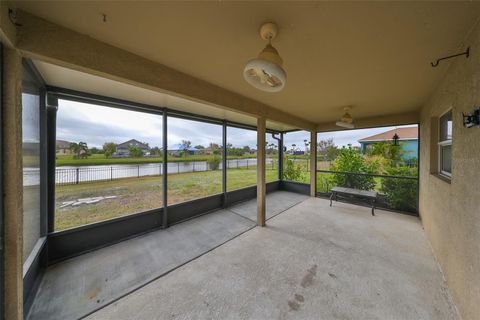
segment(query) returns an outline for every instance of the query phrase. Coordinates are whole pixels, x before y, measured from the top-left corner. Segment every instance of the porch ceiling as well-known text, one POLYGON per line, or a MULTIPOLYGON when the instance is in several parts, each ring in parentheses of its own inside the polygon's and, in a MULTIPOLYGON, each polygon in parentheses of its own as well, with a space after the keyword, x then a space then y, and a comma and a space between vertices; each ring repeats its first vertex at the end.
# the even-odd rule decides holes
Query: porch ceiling
POLYGON ((341 114, 342 106, 353 105, 353 117, 360 118, 401 113, 417 110, 425 101, 448 66, 448 61, 442 62, 438 68, 430 68, 430 61, 454 53, 466 44, 461 42, 480 13, 480 2, 437 2, 433 4, 424 2, 372 3, 316 3, 226 2, 197 3, 191 2, 49 2, 16 2, 17 7, 43 18, 189 74, 245 96, 316 123, 334 122, 341 114), (263 93, 252 88, 242 78, 243 65, 263 48, 264 43, 258 35, 259 24, 271 18, 280 25, 280 34, 274 43, 284 60, 289 79, 285 90, 276 94, 263 93), (102 12, 108 16, 105 23, 102 19, 102 12))
MULTIPOLYGON (((209 105, 199 102, 159 92, 146 89, 93 75, 62 67, 48 63, 34 60, 34 65, 40 73, 42 77, 48 85, 104 96, 155 106, 160 108, 165 107, 174 110, 191 113, 203 116, 210 117, 253 126, 257 126, 257 121, 255 117, 209 105)), ((285 131, 298 129, 295 127, 272 121, 267 121, 267 128, 272 130, 285 131)))

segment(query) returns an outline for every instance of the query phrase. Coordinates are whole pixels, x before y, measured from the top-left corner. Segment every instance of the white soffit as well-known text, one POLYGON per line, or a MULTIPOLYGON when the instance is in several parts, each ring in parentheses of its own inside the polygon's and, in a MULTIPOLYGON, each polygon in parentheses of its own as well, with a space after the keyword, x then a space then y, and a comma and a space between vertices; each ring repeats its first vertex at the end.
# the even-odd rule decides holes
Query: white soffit
MULTIPOLYGON (((33 62, 43 78, 48 85, 93 94, 159 107, 159 108, 166 107, 170 109, 235 122, 249 125, 256 126, 256 118, 254 117, 212 106, 198 102, 142 88, 116 81, 85 73, 44 62, 35 60, 33 62)), ((283 124, 267 121, 267 128, 275 130, 286 131, 291 130, 296 128, 283 124)))

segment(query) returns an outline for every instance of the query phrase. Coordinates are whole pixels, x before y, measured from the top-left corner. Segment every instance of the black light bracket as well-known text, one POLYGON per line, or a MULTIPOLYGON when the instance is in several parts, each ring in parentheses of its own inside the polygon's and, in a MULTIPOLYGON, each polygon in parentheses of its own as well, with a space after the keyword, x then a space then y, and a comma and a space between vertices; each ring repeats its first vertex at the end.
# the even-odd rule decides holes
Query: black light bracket
POLYGON ((23 26, 23 25, 17 22, 17 18, 16 11, 13 9, 9 8, 8 11, 8 16, 12 24, 16 26, 23 26))
POLYGON ((468 113, 466 114, 462 113, 463 119, 463 123, 464 127, 469 128, 480 125, 480 107, 475 108, 472 113, 468 113))
POLYGON ((469 56, 470 51, 470 47, 467 47, 466 51, 462 53, 457 54, 445 57, 438 59, 437 59, 435 63, 433 62, 431 62, 431 66, 433 67, 437 67, 439 65, 440 61, 456 57, 464 55, 465 55, 467 59, 469 56))

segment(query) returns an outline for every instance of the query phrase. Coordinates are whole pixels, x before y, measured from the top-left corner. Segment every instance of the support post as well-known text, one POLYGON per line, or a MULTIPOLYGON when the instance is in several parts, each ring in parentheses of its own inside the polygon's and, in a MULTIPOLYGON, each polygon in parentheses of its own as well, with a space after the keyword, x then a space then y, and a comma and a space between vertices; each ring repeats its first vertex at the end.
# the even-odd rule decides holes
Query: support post
POLYGON ((257 225, 263 227, 266 225, 266 186, 265 179, 266 175, 265 166, 265 148, 266 126, 266 120, 263 116, 257 119, 257 225))
MULTIPOLYGON (((56 172, 56 122, 58 106, 58 101, 57 97, 51 94, 47 94, 46 110, 47 116, 47 187, 47 227, 48 233, 53 232, 55 228, 54 224, 55 206, 55 194, 56 172)), ((78 179, 78 171, 77 173, 77 181, 78 179)))
POLYGON ((168 132, 167 121, 167 113, 165 109, 162 116, 163 121, 162 144, 163 148, 162 149, 162 190, 163 207, 162 222, 162 228, 168 228, 168 199, 167 195, 168 187, 168 183, 167 179, 168 173, 168 156, 167 158, 168 150, 168 146, 167 145, 168 141, 167 136, 168 132))
POLYGON ((227 128, 226 121, 223 121, 222 128, 222 189, 223 199, 222 204, 224 208, 227 206, 227 128))
POLYGON ((22 126, 21 79, 22 72, 21 57, 16 50, 3 47, 3 54, 2 109, 2 123, 1 128, 2 132, 3 176, 4 187, 3 191, 4 221, 4 289, 5 308, 4 313, 6 319, 19 320, 24 318, 23 313, 23 203, 22 154, 22 126))
POLYGON ((310 196, 315 198, 316 194, 316 176, 317 162, 316 158, 317 152, 317 136, 316 131, 311 131, 310 134, 310 196))
POLYGON ((284 134, 282 133, 280 133, 279 149, 278 154, 278 164, 279 168, 278 173, 278 177, 280 181, 283 180, 283 163, 284 145, 284 138, 283 140, 284 134))

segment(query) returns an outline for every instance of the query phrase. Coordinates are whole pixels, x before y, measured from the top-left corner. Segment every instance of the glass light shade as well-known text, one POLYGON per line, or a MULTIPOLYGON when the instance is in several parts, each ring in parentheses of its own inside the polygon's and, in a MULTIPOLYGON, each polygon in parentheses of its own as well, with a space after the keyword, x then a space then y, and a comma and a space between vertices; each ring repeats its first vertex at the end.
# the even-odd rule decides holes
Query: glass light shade
POLYGON ((270 92, 277 92, 282 90, 285 85, 286 81, 286 74, 284 70, 278 65, 274 63, 260 58, 256 58, 249 61, 246 65, 244 71, 244 77, 247 82, 256 88, 263 91, 270 92))

